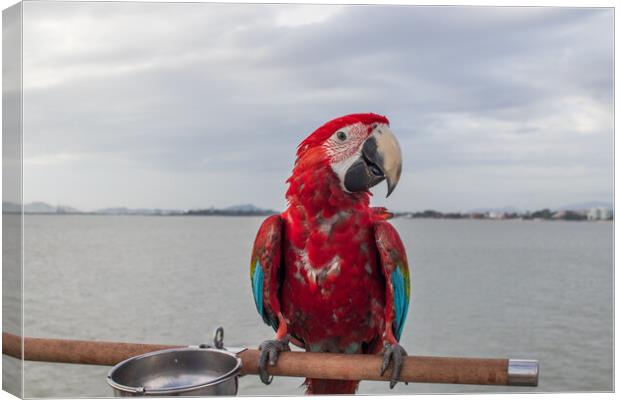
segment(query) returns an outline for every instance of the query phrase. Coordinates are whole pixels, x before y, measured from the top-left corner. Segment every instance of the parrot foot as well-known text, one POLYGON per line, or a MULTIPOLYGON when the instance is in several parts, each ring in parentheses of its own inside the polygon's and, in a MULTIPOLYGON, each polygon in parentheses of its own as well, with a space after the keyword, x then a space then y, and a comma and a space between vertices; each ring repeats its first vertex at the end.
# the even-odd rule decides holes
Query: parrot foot
POLYGON ((268 386, 273 381, 273 376, 270 376, 267 372, 267 361, 271 367, 276 364, 280 352, 285 351, 290 351, 289 342, 289 336, 287 335, 281 340, 267 340, 262 342, 259 347, 260 355, 258 365, 259 374, 261 381, 268 386))
POLYGON ((392 372, 390 382, 390 389, 394 388, 400 378, 400 376, 402 369, 404 358, 407 354, 404 348, 397 343, 392 344, 387 344, 385 345, 383 354, 384 356, 382 365, 380 373, 382 377, 386 371, 389 367, 391 361, 393 361, 394 366, 392 372))

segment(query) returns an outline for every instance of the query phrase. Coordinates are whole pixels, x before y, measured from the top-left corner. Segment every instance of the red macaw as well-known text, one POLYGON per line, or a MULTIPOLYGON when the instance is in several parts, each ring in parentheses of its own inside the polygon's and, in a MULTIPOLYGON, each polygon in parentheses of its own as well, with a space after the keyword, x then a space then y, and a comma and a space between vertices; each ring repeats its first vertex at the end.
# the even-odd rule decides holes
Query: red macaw
MULTIPOLYGON (((272 378, 266 373, 267 363, 275 365, 279 352, 290 350, 289 341, 311 352, 366 353, 373 354, 383 351, 382 375, 393 361, 390 389, 394 387, 400 376, 403 358, 407 353, 398 343, 408 311, 410 289, 408 265, 405 250, 397 232, 386 220, 391 216, 384 208, 369 207, 370 188, 386 179, 389 195, 394 189, 401 175, 401 152, 386 117, 370 113, 346 115, 326 123, 306 138, 299 146, 287 193, 288 207, 283 213, 267 218, 260 227, 254 245, 249 273, 256 307, 265 322, 276 330, 275 339, 261 343, 259 366, 261 380, 268 385, 272 378)), ((350 381, 306 379, 307 394, 355 394, 359 381, 350 381)))

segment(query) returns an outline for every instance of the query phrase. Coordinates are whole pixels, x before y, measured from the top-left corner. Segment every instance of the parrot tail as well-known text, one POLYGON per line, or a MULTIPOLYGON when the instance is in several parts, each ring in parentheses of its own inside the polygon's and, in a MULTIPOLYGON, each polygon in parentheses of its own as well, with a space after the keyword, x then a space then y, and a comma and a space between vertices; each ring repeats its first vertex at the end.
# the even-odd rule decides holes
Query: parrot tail
POLYGON ((338 394, 355 394, 358 387, 359 381, 332 380, 326 379, 308 379, 304 382, 306 386, 306 394, 309 395, 338 394))

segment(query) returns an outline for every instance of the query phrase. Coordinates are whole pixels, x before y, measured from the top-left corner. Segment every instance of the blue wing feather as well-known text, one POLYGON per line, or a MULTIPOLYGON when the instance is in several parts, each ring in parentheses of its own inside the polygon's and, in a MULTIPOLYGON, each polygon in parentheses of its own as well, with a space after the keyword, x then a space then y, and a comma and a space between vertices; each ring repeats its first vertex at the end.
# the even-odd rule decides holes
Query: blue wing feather
POLYGON ((263 274, 264 276, 263 270, 259 262, 257 262, 254 271, 252 279, 252 286, 253 294, 257 310, 260 315, 265 319, 265 315, 263 313, 263 274))
POLYGON ((406 286, 405 278, 400 268, 397 267, 391 274, 391 282, 393 286, 394 294, 395 319, 396 327, 395 337, 399 341, 401 336, 408 310, 408 298, 406 295, 406 291, 405 284, 406 286))
POLYGON ((264 322, 268 325, 272 326, 274 330, 277 330, 279 324, 277 320, 272 318, 265 308, 263 300, 263 294, 264 274, 263 269, 259 262, 257 262, 252 276, 252 287, 253 295, 256 307, 259 314, 262 318, 264 322))

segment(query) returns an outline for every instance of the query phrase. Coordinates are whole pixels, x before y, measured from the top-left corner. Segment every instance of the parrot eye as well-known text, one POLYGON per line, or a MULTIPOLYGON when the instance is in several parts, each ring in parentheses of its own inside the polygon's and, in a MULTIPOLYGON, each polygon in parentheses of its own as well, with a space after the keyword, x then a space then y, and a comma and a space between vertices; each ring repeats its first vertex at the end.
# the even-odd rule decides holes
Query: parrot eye
POLYGON ((347 134, 345 132, 341 131, 337 132, 337 138, 341 141, 345 141, 347 138, 347 134))

